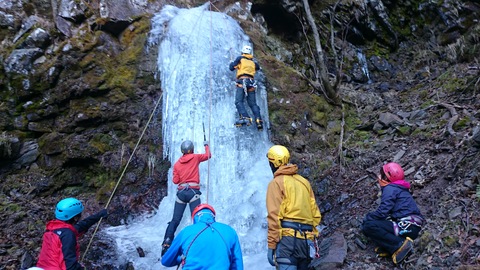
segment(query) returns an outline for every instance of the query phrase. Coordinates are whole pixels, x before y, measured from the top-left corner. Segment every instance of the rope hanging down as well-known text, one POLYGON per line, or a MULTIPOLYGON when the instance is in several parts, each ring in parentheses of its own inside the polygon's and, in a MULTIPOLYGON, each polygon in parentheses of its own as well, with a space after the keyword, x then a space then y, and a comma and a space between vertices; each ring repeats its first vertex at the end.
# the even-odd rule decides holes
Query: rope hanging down
MULTIPOLYGON (((105 207, 107 209, 121 181, 122 180, 127 168, 129 165, 148 127, 163 97, 163 92, 157 101, 141 134, 121 174, 117 181, 115 186, 113 190, 105 207)), ((102 217, 97 224, 83 255, 80 262, 83 262, 97 232, 103 219, 102 217)), ((202 16, 199 16, 191 31, 189 35, 191 37, 197 25, 202 16)), ((173 70, 174 72, 171 73, 170 78, 174 74, 177 69, 178 63, 180 62, 180 58, 178 58, 173 70)), ((210 91, 211 93, 211 88, 210 91)))
MULTIPOLYGON (((131 161, 148 127, 158 107, 163 96, 163 92, 157 101, 144 128, 126 164, 115 186, 105 207, 105 209, 107 209, 125 173, 127 168, 131 161)), ((102 217, 97 224, 94 231, 81 260, 82 261, 83 261, 90 247, 94 237, 103 219, 102 217)))

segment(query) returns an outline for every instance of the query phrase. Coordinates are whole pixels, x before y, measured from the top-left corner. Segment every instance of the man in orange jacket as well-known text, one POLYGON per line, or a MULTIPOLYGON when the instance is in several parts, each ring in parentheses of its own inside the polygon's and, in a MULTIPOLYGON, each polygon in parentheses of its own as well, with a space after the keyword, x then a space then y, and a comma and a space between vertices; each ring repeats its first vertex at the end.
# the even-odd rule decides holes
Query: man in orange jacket
POLYGON ((297 174, 298 169, 297 165, 289 164, 290 154, 285 146, 275 145, 268 150, 267 156, 271 168, 275 178, 269 183, 266 198, 268 229, 268 261, 273 266, 277 265, 279 270, 293 269, 298 270, 307 270, 312 258, 316 255, 315 239, 318 235, 318 231, 316 227, 321 222, 321 214, 317 205, 313 191, 308 180, 297 174))

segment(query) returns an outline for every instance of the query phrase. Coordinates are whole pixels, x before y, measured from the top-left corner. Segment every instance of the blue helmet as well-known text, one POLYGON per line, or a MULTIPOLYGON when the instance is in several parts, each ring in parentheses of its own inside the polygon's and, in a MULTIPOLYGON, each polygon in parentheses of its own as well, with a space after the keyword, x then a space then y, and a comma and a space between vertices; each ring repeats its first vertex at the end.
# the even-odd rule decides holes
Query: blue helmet
POLYGON ((69 220, 75 216, 79 214, 84 210, 84 206, 83 205, 78 199, 74 198, 66 198, 57 203, 55 213, 55 217, 60 220, 65 221, 69 220))

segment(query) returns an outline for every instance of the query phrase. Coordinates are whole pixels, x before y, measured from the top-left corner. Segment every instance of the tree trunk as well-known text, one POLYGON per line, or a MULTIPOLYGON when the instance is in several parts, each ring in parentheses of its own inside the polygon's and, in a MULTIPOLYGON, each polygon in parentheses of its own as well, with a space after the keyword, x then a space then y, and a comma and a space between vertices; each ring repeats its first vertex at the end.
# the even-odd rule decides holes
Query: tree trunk
POLYGON ((303 0, 303 3, 307 18, 308 21, 311 27, 313 32, 316 49, 316 60, 319 70, 316 75, 316 79, 320 82, 318 85, 326 96, 326 98, 332 100, 335 104, 339 104, 339 99, 336 91, 330 83, 328 76, 328 70, 325 63, 324 58, 323 52, 317 27, 315 23, 314 19, 311 13, 309 5, 308 0, 303 0))

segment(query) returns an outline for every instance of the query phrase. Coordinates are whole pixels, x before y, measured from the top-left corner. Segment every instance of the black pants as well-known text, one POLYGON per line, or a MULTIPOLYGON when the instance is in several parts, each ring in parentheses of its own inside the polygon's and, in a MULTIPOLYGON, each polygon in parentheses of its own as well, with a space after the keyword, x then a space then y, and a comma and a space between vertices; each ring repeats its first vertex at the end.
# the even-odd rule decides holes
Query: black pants
POLYGON ((191 214, 197 205, 198 206, 201 202, 199 195, 203 194, 197 189, 186 188, 177 192, 177 200, 175 203, 172 220, 169 222, 166 230, 164 239, 170 238, 172 241, 174 238, 175 232, 181 221, 187 204, 189 204, 191 214), (198 199, 192 200, 194 197, 198 197, 198 199))
POLYGON ((289 269, 296 270, 309 270, 308 265, 310 264, 311 260, 309 252, 309 246, 306 239, 286 236, 283 236, 277 245, 276 252, 276 261, 278 265, 279 270, 289 269))
POLYGON ((365 221, 362 225, 362 230, 364 234, 372 239, 376 244, 384 249, 392 255, 398 248, 400 248, 406 237, 410 237, 412 239, 416 239, 418 236, 421 228, 412 224, 410 225, 408 229, 410 232, 397 236, 395 234, 394 229, 393 222, 388 220, 371 220, 365 221))

